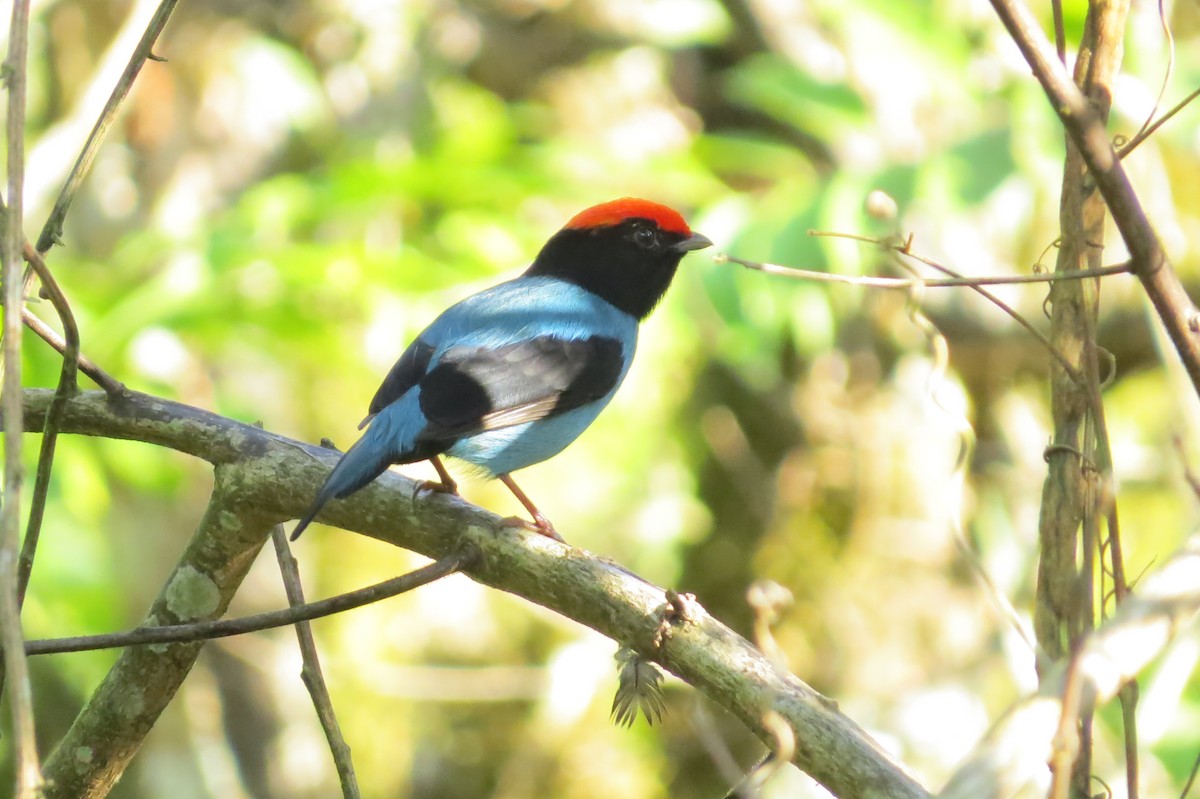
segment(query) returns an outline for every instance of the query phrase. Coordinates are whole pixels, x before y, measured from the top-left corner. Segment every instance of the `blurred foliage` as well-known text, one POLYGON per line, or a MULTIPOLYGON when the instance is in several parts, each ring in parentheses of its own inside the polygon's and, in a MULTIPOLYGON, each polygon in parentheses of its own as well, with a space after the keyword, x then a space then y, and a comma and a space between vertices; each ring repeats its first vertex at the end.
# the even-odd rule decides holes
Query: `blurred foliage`
MULTIPOLYGON (((1053 259, 1063 134, 987 5, 969 0, 746 3, 741 0, 290 0, 180 4, 156 52, 169 61, 146 65, 49 261, 73 302, 89 356, 129 384, 302 438, 350 443, 377 382, 410 338, 450 302, 518 270, 576 209, 614 196, 645 195, 677 206, 724 251, 850 275, 896 268, 878 247, 809 231, 914 236, 914 249, 968 274, 1022 274, 1053 259), (869 214, 865 198, 878 189, 897 203, 895 218, 869 214)), ((774 631, 792 666, 937 787, 1005 706, 1036 683, 1032 653, 1002 616, 954 541, 958 521, 998 589, 1028 619, 1036 557, 1036 521, 1048 427, 1045 353, 1005 316, 968 291, 927 291, 925 309, 950 341, 951 373, 931 386, 930 344, 908 319, 904 295, 770 278, 692 256, 644 332, 639 359, 613 406, 574 447, 521 481, 573 543, 608 555, 650 579, 695 593, 712 613, 749 635, 748 584, 767 577, 791 589, 796 602, 774 631), (964 474, 956 467, 964 420, 979 437, 964 474)), ((749 734, 676 681, 663 725, 620 730, 606 720, 616 678, 613 643, 528 604, 458 578, 315 625, 332 693, 368 797, 713 797, 727 784, 696 728, 708 725, 744 766, 761 753, 749 734)), ((24 616, 30 638, 104 631, 136 625, 199 518, 212 480, 205 465, 151 446, 76 438, 62 440, 44 538, 24 616)), ((113 797, 329 797, 337 790, 324 742, 299 680, 294 639, 287 630, 212 644, 113 797)), ((1171 440, 1197 441, 1196 401, 1160 350, 1133 280, 1115 279, 1105 285, 1100 341, 1118 357, 1107 399, 1130 573, 1139 574, 1175 548, 1198 517, 1171 440)), ((151 2, 64 0, 37 5, 33 33, 28 218, 35 233, 149 12, 151 2)), ((1140 725, 1145 795, 1177 795, 1200 746, 1200 637, 1189 631, 1143 682, 1140 725)), ((1195 181, 1170 181, 1200 169, 1200 141, 1189 109, 1126 162, 1154 221, 1184 278, 1195 279, 1200 203, 1195 181)), ((415 558, 353 535, 320 528, 297 551, 313 597, 350 589, 415 566, 415 558)), ((115 657, 101 652, 35 660, 39 729, 48 750, 115 657)), ((1113 129, 1131 135, 1149 113, 1166 65, 1154 4, 1136 5, 1113 129)), ((1168 103, 1200 80, 1200 17, 1193 3, 1172 10, 1177 56, 1168 103)), ((284 604, 273 559, 264 556, 235 601, 236 614, 284 604)), ((1095 769, 1111 786, 1123 786, 1119 712, 1101 712, 1095 769)), ((52 386, 59 367, 51 352, 29 342, 28 383, 52 386)), ((1044 288, 997 289, 998 294, 1040 325, 1044 288)), ((499 512, 517 512, 503 488, 467 481, 465 496, 499 512)), ((788 770, 768 787, 767 796, 819 796, 809 779, 788 770)), ((1069 42, 1076 42, 1087 4, 1064 2, 1069 42)), ((1114 239, 1105 262, 1123 257, 1114 239)))

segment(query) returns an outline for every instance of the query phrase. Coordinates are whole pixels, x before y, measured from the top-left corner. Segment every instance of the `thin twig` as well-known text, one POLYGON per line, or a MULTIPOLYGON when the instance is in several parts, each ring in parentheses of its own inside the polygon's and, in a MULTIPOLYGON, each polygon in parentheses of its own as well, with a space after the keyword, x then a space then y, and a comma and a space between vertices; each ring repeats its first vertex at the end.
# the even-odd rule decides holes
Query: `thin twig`
MULTIPOLYGON (((1101 277, 1130 272, 1129 264, 1120 264, 1088 270, 1079 270, 1067 273, 1053 273, 1006 277, 986 277, 970 278, 958 276, 944 279, 894 278, 867 276, 848 276, 795 268, 769 263, 755 262, 719 253, 713 257, 718 263, 732 262, 756 271, 799 279, 885 289, 911 289, 918 285, 922 287, 970 287, 1012 318, 1039 341, 1073 379, 1078 379, 1078 372, 1048 339, 1012 307, 982 287, 992 285, 1043 283, 1101 277)), ((904 245, 892 246, 900 254, 914 259, 946 274, 956 275, 955 271, 906 249, 904 245)), ((878 240, 848 236, 849 238, 877 243, 878 240)))
POLYGON ((15 796, 21 799, 33 799, 41 791, 42 782, 27 661, 22 646, 23 637, 17 593, 18 549, 20 542, 21 491, 23 479, 22 445, 23 429, 23 408, 21 355, 22 327, 20 310, 24 302, 21 274, 23 242, 24 142, 29 12, 29 0, 14 0, 9 31, 9 51, 5 64, 8 93, 6 129, 9 210, 3 230, 3 381, 2 416, 4 427, 4 490, 0 521, 0 643, 4 648, 4 662, 9 686, 9 702, 15 741, 15 796))
POLYGON ((843 284, 872 288, 901 289, 910 289, 919 283, 928 288, 959 287, 970 287, 1035 283, 1045 283, 1101 277, 1132 272, 1131 264, 1112 265, 1090 270, 1081 270, 1067 274, 1050 273, 1033 275, 969 277, 942 279, 918 280, 911 278, 898 278, 844 275, 796 268, 770 263, 746 260, 723 253, 717 253, 712 257, 716 263, 734 263, 753 270, 805 280, 843 284))
POLYGON ((1080 751, 1080 729, 1079 724, 1083 677, 1080 672, 1080 657, 1073 657, 1069 665, 1062 694, 1062 704, 1058 727, 1054 736, 1049 764, 1053 777, 1052 785, 1049 795, 1053 799, 1066 799, 1071 782, 1072 767, 1080 751))
MULTIPOLYGON (((998 588, 965 535, 960 514, 956 512, 952 515, 951 524, 955 540, 963 556, 996 608, 1028 646, 1031 652, 1036 652, 1036 645, 1026 626, 1008 598, 998 588)), ((959 427, 961 439, 961 454, 956 465, 956 471, 959 481, 965 481, 969 460, 967 456, 973 447, 974 433, 969 420, 959 412, 953 411, 937 400, 936 394, 930 391, 931 399, 959 427)), ((1037 338, 1070 375, 1077 373, 1058 349, 1023 317, 1005 303, 980 286, 971 286, 974 290, 1001 309, 1037 338)), ((910 238, 897 250, 899 254, 915 260, 954 278, 961 277, 958 273, 939 263, 913 252, 910 238)), ((923 317, 928 325, 936 331, 928 317, 923 317)), ((944 336, 937 332, 942 339, 941 348, 945 348, 944 336)), ((959 482, 959 492, 965 483, 959 482)))
MULTIPOLYGON (((1021 795, 1043 795, 1042 785, 1048 761, 1063 740, 1059 734, 1064 715, 1075 716, 1113 698, 1122 686, 1152 663, 1178 634, 1194 622, 1200 603, 1200 535, 1192 537, 1154 572, 1148 575, 1138 588, 1104 623, 1081 642, 1078 656, 1068 665, 1061 662, 1048 670, 1036 695, 1014 705, 996 724, 945 785, 939 799, 997 799, 1021 795), (1064 705, 1072 706, 1069 714, 1064 712, 1064 705)), ((1071 728, 1063 731, 1068 740, 1072 736, 1071 728)))
POLYGON ((1064 18, 1062 4, 1062 0, 1052 0, 1051 4, 1055 39, 1055 48, 1059 61, 1065 65, 1066 61, 1066 43, 1064 18))
MULTIPOLYGON (((1146 116, 1146 120, 1130 140, 1117 149, 1117 158, 1123 158, 1150 135, 1153 131, 1151 127, 1152 121, 1155 129, 1164 121, 1170 118, 1170 114, 1158 122, 1154 122, 1154 114, 1158 114, 1158 109, 1163 103, 1163 98, 1166 94, 1166 88, 1171 82, 1171 74, 1175 72, 1175 36, 1171 36, 1171 25, 1166 18, 1166 10, 1163 6, 1163 0, 1158 0, 1158 23, 1163 26, 1163 37, 1166 41, 1166 69, 1163 73, 1163 82, 1158 85, 1158 96, 1154 98, 1154 106, 1146 116)), ((1176 113, 1172 110, 1171 114, 1176 113)))
POLYGON ((1182 436, 1176 433, 1172 440, 1181 464, 1184 478, 1191 490, 1194 497, 1200 501, 1200 478, 1193 470, 1189 461, 1182 436))
POLYGON ((1141 130, 1117 151, 1117 157, 1123 159, 1173 117, 1200 96, 1200 88, 1197 88, 1161 117, 1141 130))
POLYGON ((1075 84, 1061 63, 1055 60, 1051 46, 1029 10, 1017 0, 991 0, 991 4, 1032 69, 1069 136, 1079 150, 1106 204, 1130 254, 1134 273, 1141 282, 1184 365, 1194 390, 1200 395, 1200 339, 1195 329, 1200 313, 1190 299, 1171 265, 1109 140, 1105 125, 1096 110, 1075 84))
MULTIPOLYGON (((22 609, 38 546, 56 448, 58 430, 66 400, 78 391, 77 379, 80 363, 80 338, 77 324, 67 299, 41 256, 22 235, 22 251, 24 259, 41 281, 43 294, 50 300, 62 323, 65 339, 59 339, 61 345, 56 347, 62 356, 62 364, 54 401, 47 412, 32 495, 30 512, 18 560, 17 591, 17 606, 22 609)), ((9 209, 0 197, 0 217, 8 225, 9 209)), ((33 315, 22 302, 22 315, 26 318, 33 315)), ((23 280, 22 292, 26 290, 28 280, 23 280)))
MULTIPOLYGON (((1069 692, 1078 682, 1076 671, 1082 641, 1094 627, 1094 593, 1096 553, 1100 542, 1096 476, 1105 472, 1097 464, 1098 414, 1104 413, 1099 395, 1098 360, 1092 321, 1098 307, 1098 288, 1089 294, 1089 283, 1056 284, 1052 292, 1051 336, 1057 348, 1068 355, 1075 373, 1052 370, 1050 384, 1055 447, 1078 452, 1076 457, 1051 458, 1045 480, 1038 528, 1041 554, 1038 569, 1035 627, 1042 650, 1050 660, 1069 659, 1068 694, 1061 705, 1050 765, 1053 779, 1049 795, 1058 799, 1088 791, 1092 749, 1091 707, 1081 707, 1078 696, 1069 692)), ((996 0, 994 6, 1045 87, 1047 73, 1091 115, 1092 136, 1103 136, 1111 152, 1104 126, 1108 116, 1119 33, 1123 10, 1116 5, 1090 4, 1072 79, 1061 58, 1052 57, 1039 27, 1026 32, 1010 22, 1028 10, 1018 2, 1003 6, 996 0), (1037 47, 1023 45, 1021 32, 1036 40, 1037 47)), ((1082 152, 1086 144, 1099 149, 1097 142, 1080 143, 1074 135, 1068 135, 1060 203, 1060 245, 1055 274, 1074 274, 1098 267, 1105 220, 1103 197, 1087 185, 1084 165, 1096 167, 1082 152)), ((1063 115, 1063 125, 1071 133, 1069 115, 1063 115)), ((1039 672, 1045 684, 1046 670, 1039 672)))
MULTIPOLYGON (((1042 345, 1060 364, 1072 379, 1077 381, 1079 377, 1078 372, 1058 348, 1041 332, 1013 308, 979 284, 967 284, 970 288, 1004 312, 1020 325, 1042 345)), ((900 254, 918 261, 955 279, 961 280, 965 279, 956 272, 941 264, 911 251, 910 241, 905 243, 904 249, 899 250, 900 254)), ((1067 277, 1062 273, 1054 273, 1053 277, 1067 277)), ((1046 277, 1052 275, 1035 275, 1025 277, 1046 277)))
POLYGON ((78 328, 68 301, 40 255, 26 241, 23 245, 25 258, 37 274, 44 292, 55 308, 63 325, 65 340, 61 369, 54 400, 47 412, 31 500, 31 507, 18 563, 18 606, 22 608, 36 555, 45 509, 55 453, 58 433, 66 401, 77 392, 77 377, 80 343, 78 328))
POLYGON ((1180 795, 1180 799, 1187 799, 1198 773, 1200 773, 1200 752, 1198 752, 1193 764, 1187 780, 1180 795))
POLYGON ((753 612, 753 639, 755 644, 772 662, 778 668, 787 669, 786 656, 783 650, 774 639, 771 628, 779 619, 782 613, 795 602, 792 592, 780 584, 768 579, 760 579, 751 584, 746 593, 746 600, 753 612))
POLYGON ((722 736, 711 713, 703 702, 696 701, 691 717, 691 728, 702 747, 724 782, 732 786, 725 799, 759 799, 759 793, 754 783, 754 778, 761 767, 772 759, 771 750, 744 774, 728 745, 722 736))
MULTIPOLYGON (((1115 602, 1119 606, 1129 595, 1116 499, 1113 488, 1115 480, 1111 442, 1103 403, 1095 318, 1091 313, 1084 313, 1086 385, 1095 445, 1094 458, 1099 477, 1098 481, 1088 480, 1088 486, 1098 482, 1098 493, 1088 510, 1088 517, 1097 519, 1094 527, 1098 530, 1098 517, 1104 516, 1107 535, 1104 539, 1097 539, 1101 560, 1100 579, 1104 577, 1103 555, 1108 552, 1115 602)), ((1139 691, 1136 679, 1132 679, 1118 693, 1123 719, 1127 798, 1136 799, 1139 795, 1139 776, 1136 712, 1139 691)), ((1094 605, 1091 591, 1081 599, 1090 614, 1094 605)), ((1103 581, 1101 584, 1099 608, 1101 617, 1105 617, 1103 581)), ((1087 566, 1085 574, 1089 577, 1095 572, 1087 566)), ((1085 543, 1085 551, 1091 552, 1091 542, 1085 543)))
POLYGON ((201 641, 292 625, 346 611, 409 591, 471 566, 477 556, 473 551, 466 551, 449 555, 415 571, 360 589, 295 607, 238 618, 153 627, 140 627, 126 632, 52 639, 29 640, 24 646, 29 656, 127 647, 131 646, 201 641))
POLYGON ((1136 711, 1140 695, 1140 688, 1136 679, 1132 679, 1117 692, 1121 708, 1124 736, 1124 748, 1126 764, 1126 799, 1137 799, 1140 795, 1140 775, 1137 717, 1136 711))
MULTIPOLYGON (((303 663, 301 677, 311 697, 334 760, 344 799, 360 799, 361 795, 352 762, 351 751, 342 734, 323 675, 315 642, 309 621, 299 621, 294 624, 303 663)), ((289 541, 281 525, 277 525, 272 532, 272 540, 290 608, 304 607, 305 601, 297 563, 290 549, 289 541)))
POLYGON ((77 191, 89 171, 96 154, 122 103, 129 92, 140 70, 147 60, 163 60, 153 56, 152 49, 165 26, 178 0, 164 0, 157 9, 88 137, 80 154, 59 195, 38 239, 37 250, 44 255, 55 244, 61 242, 64 219, 77 191))
MULTIPOLYGON (((1083 486, 1080 490, 1083 510, 1080 545, 1081 563, 1077 573, 1075 589, 1076 603, 1069 621, 1073 626, 1071 634, 1072 658, 1078 650, 1078 643, 1095 628, 1094 600, 1095 590, 1096 555, 1100 539, 1099 521, 1094 493, 1097 474, 1093 468, 1084 472, 1083 486)), ((1062 725, 1072 724, 1076 748, 1067 762, 1060 781, 1056 763, 1053 786, 1061 785, 1064 791, 1061 795, 1051 793, 1059 799, 1066 799, 1069 788, 1088 778, 1093 750, 1093 730, 1094 714, 1091 708, 1070 707, 1064 703, 1062 725)), ((1089 415, 1084 426, 1084 446, 1090 462, 1095 463, 1096 435, 1094 431, 1094 417, 1089 415)))
MULTIPOLYGON (((124 384, 114 378, 85 356, 79 354, 77 358, 78 369, 105 391, 110 396, 121 396, 126 390, 124 384)), ((22 310, 22 320, 27 327, 53 348, 61 354, 66 354, 67 344, 61 335, 33 313, 27 307, 22 310)))

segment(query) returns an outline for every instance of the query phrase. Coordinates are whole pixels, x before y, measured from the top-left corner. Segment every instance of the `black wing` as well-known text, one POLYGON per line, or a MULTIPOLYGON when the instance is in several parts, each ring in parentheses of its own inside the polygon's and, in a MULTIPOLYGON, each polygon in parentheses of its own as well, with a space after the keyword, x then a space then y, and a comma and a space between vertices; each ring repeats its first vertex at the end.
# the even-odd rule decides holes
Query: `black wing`
POLYGON ((615 338, 596 336, 585 339, 566 339, 550 336, 542 336, 499 348, 459 347, 448 350, 433 370, 420 380, 420 407, 429 422, 429 436, 433 438, 453 438, 554 416, 602 398, 616 386, 623 371, 624 359, 621 343, 615 338))
POLYGON ((434 352, 434 347, 417 338, 404 352, 386 376, 369 405, 369 415, 359 424, 359 430, 364 427, 384 408, 401 397, 421 380, 427 369, 434 352))

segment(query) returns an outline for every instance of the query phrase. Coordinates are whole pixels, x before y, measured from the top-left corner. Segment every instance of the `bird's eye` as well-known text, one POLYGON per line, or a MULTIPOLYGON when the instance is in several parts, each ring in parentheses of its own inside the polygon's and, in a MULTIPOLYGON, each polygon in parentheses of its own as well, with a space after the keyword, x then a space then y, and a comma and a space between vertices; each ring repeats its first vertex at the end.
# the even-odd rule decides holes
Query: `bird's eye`
POLYGON ((658 238, 654 230, 644 227, 638 227, 633 234, 633 239, 635 243, 644 248, 654 248, 657 244, 658 238))

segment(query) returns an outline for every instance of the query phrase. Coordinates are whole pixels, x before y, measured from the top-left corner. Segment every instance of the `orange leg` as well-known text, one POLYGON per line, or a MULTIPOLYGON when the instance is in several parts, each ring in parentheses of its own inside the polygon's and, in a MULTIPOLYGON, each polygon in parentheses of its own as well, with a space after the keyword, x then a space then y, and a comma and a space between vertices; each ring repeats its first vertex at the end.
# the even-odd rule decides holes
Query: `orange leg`
POLYGON ((533 518, 532 523, 518 517, 511 517, 505 520, 506 525, 523 527, 561 542, 565 541, 557 532, 551 522, 543 515, 519 486, 515 482, 509 474, 502 474, 497 476, 529 512, 533 518))
POLYGON ((439 493, 444 493, 454 495, 458 494, 456 482, 449 473, 438 456, 433 456, 429 460, 437 472, 441 482, 427 481, 423 481, 417 491, 433 491, 439 493))

